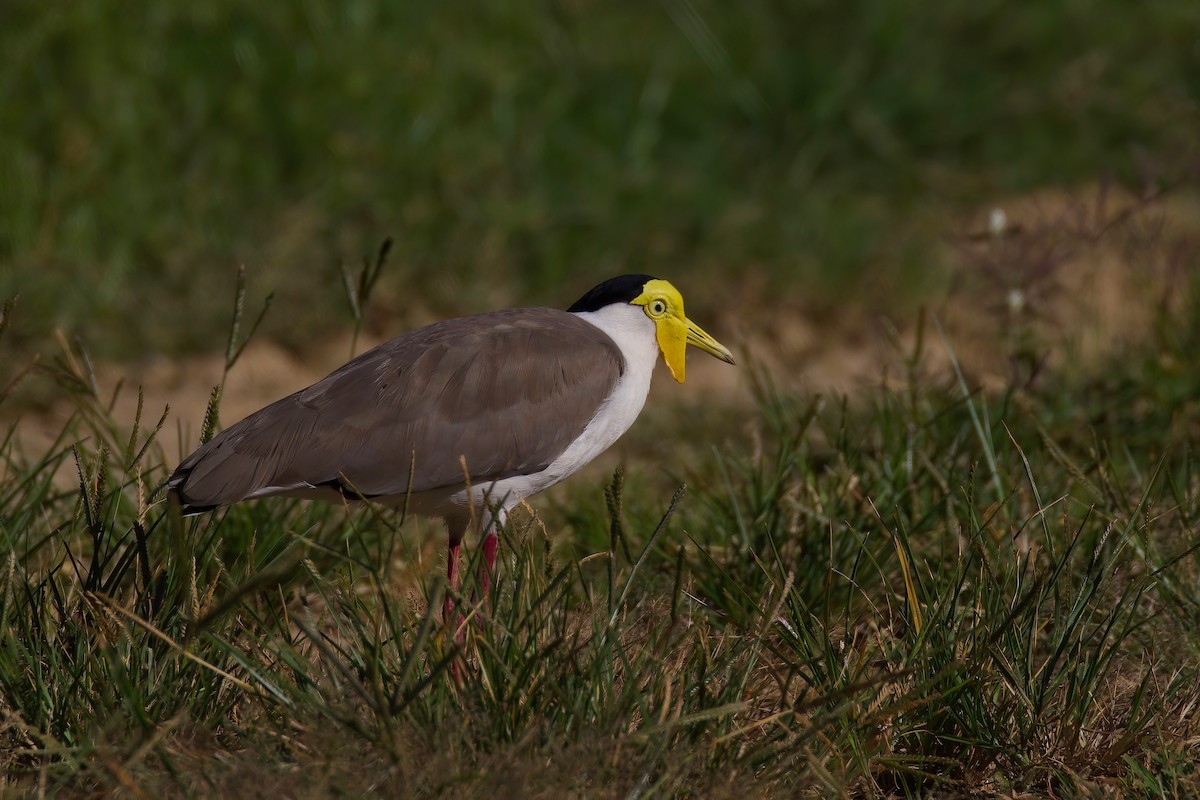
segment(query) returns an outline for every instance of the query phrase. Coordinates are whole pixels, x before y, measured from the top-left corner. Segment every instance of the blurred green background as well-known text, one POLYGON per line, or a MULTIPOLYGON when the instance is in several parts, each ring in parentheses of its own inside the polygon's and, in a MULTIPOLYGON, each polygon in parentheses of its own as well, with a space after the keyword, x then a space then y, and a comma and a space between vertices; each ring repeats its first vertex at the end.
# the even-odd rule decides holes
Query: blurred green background
POLYGON ((77 333, 104 358, 217 349, 224 341, 236 267, 247 265, 252 301, 277 292, 267 334, 295 346, 348 323, 340 265, 356 265, 390 235, 397 242, 374 308, 377 322, 418 305, 431 316, 525 303, 565 304, 597 280, 615 273, 644 270, 678 280, 690 302, 710 308, 729 295, 727 281, 759 296, 802 298, 814 308, 905 303, 938 277, 937 244, 983 203, 1048 186, 1075 186, 1110 176, 1129 186, 1174 180, 1195 167, 1200 119, 1200 2, 1077 0, 1014 3, 995 0, 730 2, 393 2, 362 0, 261 3, 203 0, 190 3, 6 0, 0 20, 0 296, 20 292, 16 348, 37 349, 56 325, 77 333))

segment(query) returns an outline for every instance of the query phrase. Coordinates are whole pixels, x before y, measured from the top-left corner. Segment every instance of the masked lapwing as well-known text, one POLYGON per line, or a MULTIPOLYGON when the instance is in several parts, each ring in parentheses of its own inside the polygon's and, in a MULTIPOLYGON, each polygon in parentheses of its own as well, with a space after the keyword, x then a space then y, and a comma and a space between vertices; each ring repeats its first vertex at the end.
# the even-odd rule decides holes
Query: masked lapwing
POLYGON ((457 587, 460 544, 474 520, 479 525, 486 568, 481 580, 486 597, 497 551, 497 533, 515 504, 565 479, 605 451, 629 428, 642 410, 659 356, 676 382, 685 381, 685 347, 690 344, 732 365, 731 352, 685 316, 682 296, 670 282, 645 275, 624 275, 599 284, 565 311, 546 308, 517 308, 446 320, 406 333, 361 354, 320 381, 254 413, 215 436, 180 463, 166 485, 186 514, 201 513, 247 499, 275 496, 374 501, 404 507, 415 514, 443 518, 449 530, 448 583, 457 587))

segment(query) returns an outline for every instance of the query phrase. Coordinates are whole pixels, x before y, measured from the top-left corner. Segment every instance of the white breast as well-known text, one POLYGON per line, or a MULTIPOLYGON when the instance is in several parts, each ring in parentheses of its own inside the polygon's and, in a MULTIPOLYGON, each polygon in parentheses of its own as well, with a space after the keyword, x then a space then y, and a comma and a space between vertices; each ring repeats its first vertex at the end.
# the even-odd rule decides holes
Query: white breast
MULTIPOLYGON (((486 499, 508 507, 557 483, 577 471, 606 450, 629 429, 643 408, 659 352, 654 324, 639 306, 618 304, 593 312, 578 312, 577 316, 597 326, 611 337, 620 349, 625 359, 625 369, 609 397, 603 402, 580 436, 543 471, 535 474, 516 476, 471 488, 475 504, 486 499)), ((461 507, 472 502, 465 490, 450 498, 450 505, 461 507)))

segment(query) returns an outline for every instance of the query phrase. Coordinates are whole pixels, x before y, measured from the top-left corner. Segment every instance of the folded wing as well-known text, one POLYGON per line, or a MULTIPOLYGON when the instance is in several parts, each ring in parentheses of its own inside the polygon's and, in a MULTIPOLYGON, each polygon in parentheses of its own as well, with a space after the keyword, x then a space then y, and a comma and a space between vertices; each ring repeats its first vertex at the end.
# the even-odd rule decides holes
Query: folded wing
POLYGON ((463 458, 472 484, 543 470, 577 438, 611 392, 625 367, 617 345, 601 330, 574 315, 551 309, 515 309, 445 321, 405 334, 364 353, 314 385, 265 407, 220 433, 182 462, 167 484, 189 511, 200 511, 254 497, 328 486, 352 496, 383 497, 460 486, 465 482, 463 458))

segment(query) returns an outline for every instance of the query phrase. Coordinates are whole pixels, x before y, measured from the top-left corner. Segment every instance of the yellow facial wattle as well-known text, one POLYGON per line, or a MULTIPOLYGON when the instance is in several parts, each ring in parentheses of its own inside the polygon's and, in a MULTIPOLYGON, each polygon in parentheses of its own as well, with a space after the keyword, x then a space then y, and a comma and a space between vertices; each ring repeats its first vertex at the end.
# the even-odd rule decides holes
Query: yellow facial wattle
POLYGON ((655 279, 647 282, 643 288, 643 293, 633 300, 633 304, 642 306, 656 326, 656 338, 665 363, 673 378, 680 383, 684 382, 686 373, 686 346, 691 344, 730 364, 735 363, 730 351, 685 316, 682 297, 676 288, 666 280, 655 279))

